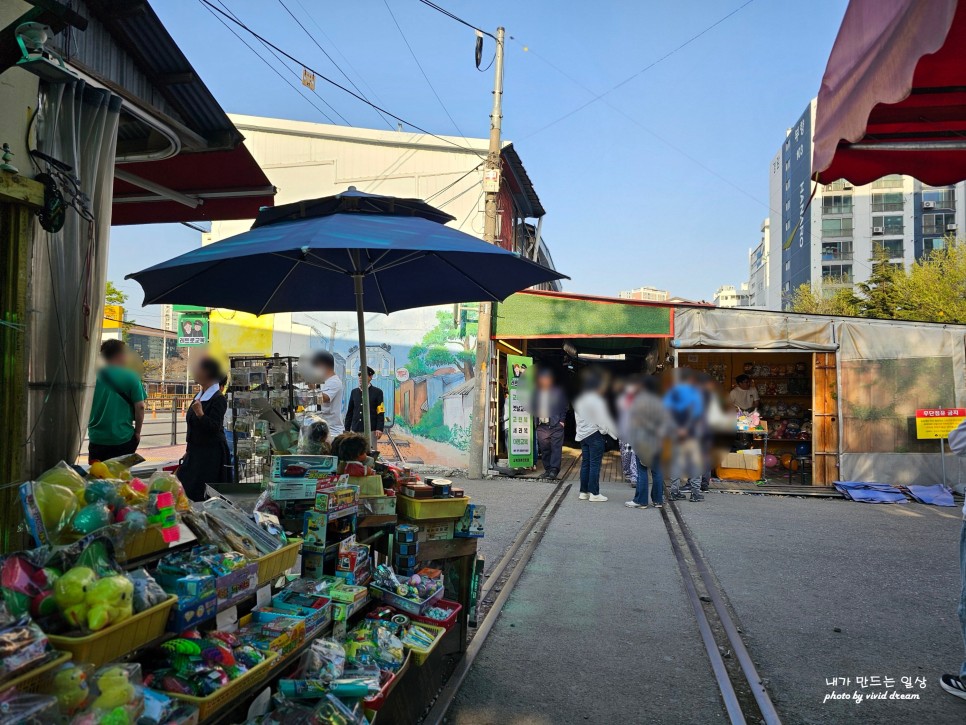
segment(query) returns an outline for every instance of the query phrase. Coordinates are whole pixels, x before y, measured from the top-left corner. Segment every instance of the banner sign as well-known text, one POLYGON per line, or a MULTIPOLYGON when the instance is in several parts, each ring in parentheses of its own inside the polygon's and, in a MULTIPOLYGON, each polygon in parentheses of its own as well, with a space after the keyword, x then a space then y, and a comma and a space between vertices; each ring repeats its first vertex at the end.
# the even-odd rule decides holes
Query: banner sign
POLYGON ((507 355, 509 420, 508 441, 509 448, 508 461, 510 468, 527 468, 534 466, 533 422, 530 409, 532 400, 534 375, 533 366, 533 359, 529 357, 507 355))
POLYGON ((943 439, 948 438, 949 433, 960 425, 966 418, 966 409, 956 408, 947 408, 943 409, 922 409, 916 411, 916 430, 918 439, 943 439))
POLYGON ((204 346, 208 343, 209 323, 207 314, 180 314, 178 320, 178 332, 177 346, 181 347, 204 346))

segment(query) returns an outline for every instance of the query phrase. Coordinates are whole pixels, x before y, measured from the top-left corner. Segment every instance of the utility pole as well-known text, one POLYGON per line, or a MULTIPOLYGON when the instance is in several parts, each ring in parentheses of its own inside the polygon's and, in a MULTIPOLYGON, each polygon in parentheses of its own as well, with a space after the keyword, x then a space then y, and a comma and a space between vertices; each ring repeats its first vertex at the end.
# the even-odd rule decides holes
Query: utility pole
MULTIPOLYGON (((489 365, 491 338, 491 303, 484 301, 479 305, 476 359, 474 373, 477 385, 471 430, 468 473, 470 478, 483 477, 488 469, 488 448, 485 444, 489 398, 487 379, 489 365)), ((493 100, 488 153, 484 169, 485 215, 484 224, 484 241, 493 244, 497 241, 498 202, 501 179, 501 136, 504 48, 504 27, 499 27, 496 32, 496 43, 493 100)))

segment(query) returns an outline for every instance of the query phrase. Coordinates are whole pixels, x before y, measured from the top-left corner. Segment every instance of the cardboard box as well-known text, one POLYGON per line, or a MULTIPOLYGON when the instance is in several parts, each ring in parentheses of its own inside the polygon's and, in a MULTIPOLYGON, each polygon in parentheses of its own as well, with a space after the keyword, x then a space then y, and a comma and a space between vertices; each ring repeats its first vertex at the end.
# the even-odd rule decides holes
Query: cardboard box
POLYGON ((421 543, 428 541, 443 540, 452 539, 454 536, 456 519, 445 521, 426 521, 415 523, 419 528, 417 535, 417 541, 421 543))
POLYGON ((313 511, 306 511, 304 515, 303 524, 303 550, 307 547, 310 549, 325 547, 328 516, 327 512, 313 511))
POLYGON ((381 495, 379 496, 364 497, 360 498, 360 505, 372 515, 395 515, 397 510, 395 496, 387 496, 381 495))
POLYGON ((315 509, 318 511, 335 511, 357 503, 359 496, 359 487, 352 485, 347 485, 330 488, 324 491, 317 491, 315 495, 315 509))
POLYGON ((216 578, 210 575, 186 575, 169 584, 166 590, 178 596, 178 601, 171 610, 166 631, 179 633, 214 617, 218 610, 216 578))
POLYGON ((731 453, 724 455, 719 467, 744 470, 760 470, 762 463, 760 451, 758 453, 744 452, 731 453))
POLYGON ((290 500, 313 499, 316 494, 316 482, 313 480, 290 480, 286 481, 274 481, 270 482, 272 498, 277 501, 290 500))
POLYGON ((274 651, 284 655, 298 647, 305 640, 306 628, 304 619, 289 617, 278 617, 270 621, 252 622, 239 630, 238 635, 245 643, 263 651, 274 651))
POLYGON ((306 632, 311 633, 327 625, 331 620, 331 600, 327 597, 304 595, 284 590, 272 599, 272 606, 258 608, 254 610, 256 622, 270 621, 283 617, 288 617, 304 620, 306 632), (286 598, 286 592, 294 596, 286 598))
POLYGON ((456 522, 454 532, 454 537, 465 538, 482 538, 484 535, 484 529, 486 509, 486 505, 469 503, 462 518, 456 522))

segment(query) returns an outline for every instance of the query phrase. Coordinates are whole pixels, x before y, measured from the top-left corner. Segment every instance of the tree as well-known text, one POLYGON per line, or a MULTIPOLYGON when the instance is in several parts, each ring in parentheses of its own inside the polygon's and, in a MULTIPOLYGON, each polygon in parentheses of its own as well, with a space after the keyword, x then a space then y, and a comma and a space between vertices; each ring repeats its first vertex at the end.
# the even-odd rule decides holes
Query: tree
POLYGON ((790 304, 790 311, 807 314, 823 314, 847 316, 859 316, 859 301, 850 289, 838 289, 831 297, 825 297, 814 292, 809 283, 802 283, 794 292, 790 304))
POLYGON ((857 285, 861 295, 859 306, 860 314, 864 317, 880 319, 897 319, 901 310, 908 309, 909 300, 903 300, 899 285, 906 274, 902 265, 893 265, 890 261, 889 253, 881 247, 874 251, 872 261, 872 272, 868 280, 857 285))
POLYGON ((471 336, 476 336, 477 322, 467 322, 459 328, 453 313, 447 310, 438 310, 436 314, 437 325, 425 334, 420 344, 414 345, 410 348, 406 367, 412 377, 432 374, 434 370, 451 365, 461 370, 467 380, 473 377, 476 354, 471 343, 471 336), (463 346, 463 350, 453 350, 457 343, 463 346))
POLYGON ((105 304, 110 305, 118 305, 123 306, 126 302, 129 296, 121 290, 112 282, 108 280, 106 283, 105 298, 105 304))
POLYGON ((900 279, 897 287, 902 303, 901 318, 909 320, 966 324, 966 243, 948 238, 944 247, 917 261, 900 279))

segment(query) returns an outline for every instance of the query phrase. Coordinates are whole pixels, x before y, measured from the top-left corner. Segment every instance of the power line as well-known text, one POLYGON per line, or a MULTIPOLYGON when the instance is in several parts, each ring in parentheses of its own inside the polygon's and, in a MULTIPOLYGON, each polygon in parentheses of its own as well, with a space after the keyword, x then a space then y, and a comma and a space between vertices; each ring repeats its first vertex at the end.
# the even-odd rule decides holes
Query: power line
POLYGON ((306 96, 287 78, 273 65, 259 53, 229 25, 208 6, 204 7, 241 42, 284 82, 295 91, 301 97, 312 106, 330 123, 334 125, 335 121, 310 98, 306 96))
POLYGON ((439 196, 447 191, 471 174, 479 169, 483 164, 482 162, 469 170, 461 176, 451 183, 435 192, 425 199, 423 200, 427 203, 438 196, 439 196))
POLYGON ((452 19, 459 23, 491 38, 496 40, 496 37, 492 34, 469 22, 459 17, 438 5, 430 0, 418 0, 423 4, 452 19))
POLYGON ((755 0, 747 0, 743 4, 688 39, 676 47, 638 71, 623 80, 602 93, 596 95, 585 103, 573 109, 562 116, 539 128, 521 139, 527 139, 563 121, 605 97, 659 64, 671 56, 689 45, 751 4, 755 0))
MULTIPOLYGON (((343 70, 327 51, 321 45, 294 13, 289 8, 283 0, 278 0, 279 3, 299 26, 316 46, 329 60, 357 92, 368 102, 368 99, 362 91, 343 70)), ((385 123, 393 130, 393 125, 382 113, 377 110, 376 112, 385 123)))
POLYGON ((427 130, 391 112, 384 108, 369 101, 360 95, 316 70, 269 41, 242 22, 232 17, 214 5, 208 0, 198 0, 227 18, 264 44, 273 49, 293 62, 300 65, 307 70, 313 73, 319 78, 366 104, 384 113, 394 119, 440 141, 465 151, 472 153, 480 158, 485 158, 475 150, 461 145, 451 140, 427 130))
POLYGON ((436 90, 419 60, 414 51, 391 8, 387 0, 383 0, 386 8, 419 70, 426 81, 438 102, 458 133, 465 141, 469 142, 457 123, 447 108, 439 94, 436 90))

